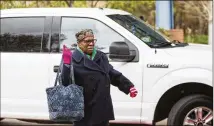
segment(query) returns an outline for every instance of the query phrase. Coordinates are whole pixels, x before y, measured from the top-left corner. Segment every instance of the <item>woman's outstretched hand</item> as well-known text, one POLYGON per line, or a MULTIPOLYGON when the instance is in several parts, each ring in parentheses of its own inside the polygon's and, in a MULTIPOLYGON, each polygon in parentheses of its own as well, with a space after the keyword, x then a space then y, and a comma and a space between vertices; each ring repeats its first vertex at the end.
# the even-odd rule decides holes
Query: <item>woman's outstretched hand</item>
POLYGON ((138 91, 133 87, 131 87, 130 90, 130 97, 134 98, 135 97, 137 96, 138 91))

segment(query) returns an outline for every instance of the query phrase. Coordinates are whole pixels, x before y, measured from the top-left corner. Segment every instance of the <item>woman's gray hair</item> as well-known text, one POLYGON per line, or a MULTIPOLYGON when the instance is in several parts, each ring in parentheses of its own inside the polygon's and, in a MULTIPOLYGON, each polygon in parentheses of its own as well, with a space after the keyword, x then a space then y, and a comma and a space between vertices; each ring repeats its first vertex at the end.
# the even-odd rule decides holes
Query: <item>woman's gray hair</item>
POLYGON ((76 33, 75 37, 76 35, 77 42, 78 42, 82 40, 87 36, 93 36, 94 35, 92 30, 90 29, 84 29, 82 30, 77 33, 76 33))

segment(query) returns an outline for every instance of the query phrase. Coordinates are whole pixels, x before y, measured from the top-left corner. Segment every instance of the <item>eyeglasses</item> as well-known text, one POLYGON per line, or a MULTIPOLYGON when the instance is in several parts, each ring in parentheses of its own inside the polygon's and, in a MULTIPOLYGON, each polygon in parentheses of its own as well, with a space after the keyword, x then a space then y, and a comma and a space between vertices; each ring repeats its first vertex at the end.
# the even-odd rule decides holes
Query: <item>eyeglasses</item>
POLYGON ((88 44, 92 43, 90 42, 96 43, 97 39, 92 39, 88 40, 83 40, 84 43, 88 44))

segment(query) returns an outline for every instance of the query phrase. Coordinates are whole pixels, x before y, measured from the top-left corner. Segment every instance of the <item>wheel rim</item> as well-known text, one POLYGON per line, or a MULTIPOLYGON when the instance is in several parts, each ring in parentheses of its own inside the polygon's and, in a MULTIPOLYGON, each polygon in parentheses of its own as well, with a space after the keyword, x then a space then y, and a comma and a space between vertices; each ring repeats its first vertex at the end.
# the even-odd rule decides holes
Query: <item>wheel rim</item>
POLYGON ((185 116, 183 124, 185 126, 213 126, 213 111, 210 109, 206 107, 197 107, 193 109, 185 116))

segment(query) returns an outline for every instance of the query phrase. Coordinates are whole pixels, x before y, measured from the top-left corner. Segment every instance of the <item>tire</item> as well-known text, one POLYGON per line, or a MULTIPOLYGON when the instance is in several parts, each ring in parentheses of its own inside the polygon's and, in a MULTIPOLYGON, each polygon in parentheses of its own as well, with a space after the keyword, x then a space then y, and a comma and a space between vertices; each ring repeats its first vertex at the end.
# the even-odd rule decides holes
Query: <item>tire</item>
POLYGON ((1 121, 5 118, 0 118, 0 122, 1 121))
MULTIPOLYGON (((179 126, 183 126, 184 124, 184 120, 186 120, 186 115, 195 121, 188 121, 189 123, 194 125, 195 123, 199 124, 203 123, 204 124, 206 122, 200 121, 199 121, 194 120, 198 117, 200 117, 200 114, 198 114, 198 115, 194 113, 194 110, 200 110, 199 108, 201 108, 203 109, 203 112, 202 119, 205 118, 206 115, 209 115, 208 112, 213 112, 213 101, 210 97, 203 95, 190 95, 192 96, 187 96, 179 100, 172 108, 169 114, 168 118, 167 125, 171 125, 175 126, 175 125, 179 126), (200 107, 198 108, 196 107, 200 107)), ((211 123, 211 126, 213 125, 213 118, 211 122, 210 120, 211 116, 210 115, 208 120, 208 118, 205 120, 210 122, 207 122, 209 123, 207 125, 210 123, 211 123)))

